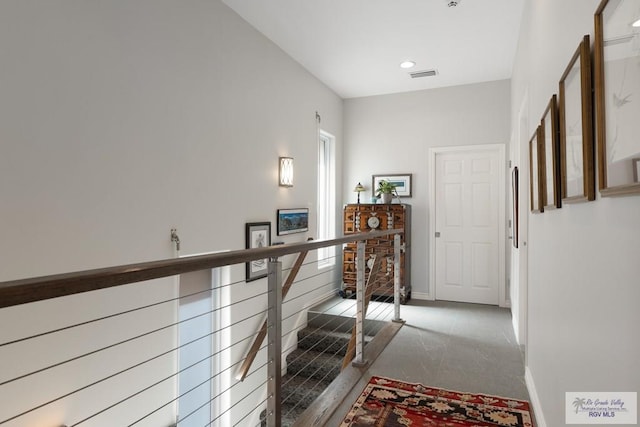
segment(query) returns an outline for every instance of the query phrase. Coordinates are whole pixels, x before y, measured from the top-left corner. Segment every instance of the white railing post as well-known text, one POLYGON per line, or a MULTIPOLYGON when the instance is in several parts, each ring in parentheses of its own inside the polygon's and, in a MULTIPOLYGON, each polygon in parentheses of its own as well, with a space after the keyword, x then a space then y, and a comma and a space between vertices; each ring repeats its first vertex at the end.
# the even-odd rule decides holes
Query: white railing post
POLYGON ((271 258, 268 264, 268 312, 267 317, 268 362, 267 374, 268 378, 266 423, 267 427, 276 427, 281 425, 281 343, 282 338, 281 323, 282 314, 281 310, 282 306, 282 263, 275 258, 271 258))
POLYGON ((400 242, 401 238, 400 234, 395 234, 394 237, 394 317, 393 322, 404 322, 400 317, 400 301, 401 271, 400 267, 401 255, 401 244, 400 242))
POLYGON ((357 241, 357 247, 356 270, 357 274, 356 279, 356 303, 357 307, 356 316, 356 352, 353 364, 355 366, 362 366, 366 365, 364 358, 364 346, 365 340, 364 336, 365 306, 365 251, 366 241, 357 241))

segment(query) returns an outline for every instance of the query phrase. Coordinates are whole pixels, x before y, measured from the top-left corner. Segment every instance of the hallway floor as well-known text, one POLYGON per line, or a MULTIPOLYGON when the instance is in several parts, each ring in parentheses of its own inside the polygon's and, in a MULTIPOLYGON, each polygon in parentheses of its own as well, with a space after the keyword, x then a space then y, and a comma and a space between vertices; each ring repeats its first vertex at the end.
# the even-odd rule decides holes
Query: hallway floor
POLYGON ((362 378, 330 419, 326 426, 338 426, 371 377, 375 375, 442 388, 473 393, 483 393, 523 400, 529 400, 524 378, 524 361, 522 352, 516 342, 512 327, 510 310, 494 306, 437 301, 412 300, 406 305, 401 306, 401 318, 406 322, 375 362, 369 367, 362 378))

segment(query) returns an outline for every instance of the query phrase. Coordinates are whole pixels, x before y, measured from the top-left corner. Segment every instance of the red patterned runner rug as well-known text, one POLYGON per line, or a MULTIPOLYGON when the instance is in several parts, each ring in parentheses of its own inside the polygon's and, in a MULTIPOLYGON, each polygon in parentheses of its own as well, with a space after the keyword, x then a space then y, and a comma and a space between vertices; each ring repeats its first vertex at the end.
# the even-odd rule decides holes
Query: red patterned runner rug
POLYGON ((513 427, 533 427, 528 402, 512 399, 480 394, 464 393, 403 382, 381 377, 373 376, 339 427, 358 427, 362 426, 391 427, 399 426, 476 427, 504 426, 513 427))

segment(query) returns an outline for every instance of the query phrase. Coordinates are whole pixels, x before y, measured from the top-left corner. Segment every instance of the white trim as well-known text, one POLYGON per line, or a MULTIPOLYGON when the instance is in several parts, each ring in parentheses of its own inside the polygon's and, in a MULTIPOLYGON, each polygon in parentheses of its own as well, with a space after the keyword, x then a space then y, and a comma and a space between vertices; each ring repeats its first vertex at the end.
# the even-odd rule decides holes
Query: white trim
POLYGON ((534 382, 531 372, 528 366, 525 369, 525 381, 529 395, 532 408, 534 413, 535 421, 535 425, 539 427, 546 427, 547 425, 545 421, 544 416, 541 405, 534 382))
POLYGON ((500 208, 499 211, 499 249, 499 307, 506 307, 506 254, 505 250, 506 244, 506 208, 505 204, 506 180, 506 170, 505 144, 485 144, 483 145, 472 145, 445 147, 438 147, 430 148, 428 152, 429 184, 429 226, 426 237, 429 244, 429 259, 430 263, 429 282, 429 291, 430 299, 435 299, 436 295, 435 290, 435 239, 432 237, 436 227, 435 220, 435 205, 436 201, 435 190, 436 185, 435 180, 436 175, 435 168, 436 155, 441 153, 467 151, 479 151, 483 150, 492 151, 497 151, 499 159, 498 170, 499 193, 498 196, 500 208))
POLYGON ((528 142, 531 135, 529 121, 529 96, 528 87, 525 90, 518 113, 518 120, 517 124, 518 128, 517 143, 519 146, 519 159, 516 160, 519 164, 519 211, 520 215, 519 220, 519 246, 518 250, 519 262, 518 301, 518 317, 517 321, 518 330, 516 333, 517 340, 520 345, 524 346, 525 354, 525 366, 528 362, 528 284, 529 280, 528 269, 528 221, 530 208, 529 205, 529 167, 528 142))
POLYGON ((411 294, 411 299, 422 300, 428 300, 433 301, 434 299, 428 293, 416 292, 412 291, 411 294))
MULTIPOLYGON (((316 232, 318 239, 331 239, 336 237, 336 194, 337 189, 336 184, 336 137, 322 129, 318 129, 318 157, 317 162, 318 166, 316 232), (322 171, 321 168, 321 156, 323 156, 328 163, 322 171), (325 182, 321 184, 321 176, 325 176, 325 182), (321 185, 325 190, 324 194, 320 190, 321 185)), ((318 270, 335 266, 337 253, 335 246, 331 246, 324 248, 320 248, 316 251, 318 270)))

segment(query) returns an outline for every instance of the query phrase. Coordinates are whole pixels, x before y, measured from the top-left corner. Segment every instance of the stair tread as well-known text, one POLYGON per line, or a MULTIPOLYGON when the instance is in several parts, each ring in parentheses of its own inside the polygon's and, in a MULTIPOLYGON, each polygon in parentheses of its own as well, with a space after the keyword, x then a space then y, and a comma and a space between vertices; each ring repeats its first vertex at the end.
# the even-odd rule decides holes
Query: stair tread
MULTIPOLYGON (((282 427, 289 427, 293 425, 298 418, 304 411, 307 407, 300 407, 303 405, 298 405, 282 402, 281 407, 281 421, 279 425, 282 427)), ((266 427, 266 408, 260 415, 261 425, 266 427)))
MULTIPOLYGON (((320 352, 328 352, 344 356, 348 347, 348 343, 351 337, 351 333, 332 331, 310 328, 306 328, 298 332, 298 349, 308 349, 320 352)), ((370 336, 365 336, 365 343, 369 342, 374 338, 370 336)))
POLYGON ((300 406, 305 408, 311 405, 316 399, 327 387, 330 381, 319 380, 302 376, 293 376, 287 375, 282 378, 282 383, 281 402, 293 404, 300 402, 300 406))
POLYGON ((331 381, 339 374, 343 357, 335 354, 325 353, 320 353, 312 350, 300 349, 296 349, 287 356, 287 373, 290 375, 304 375, 309 376, 315 379, 324 379, 331 381))

